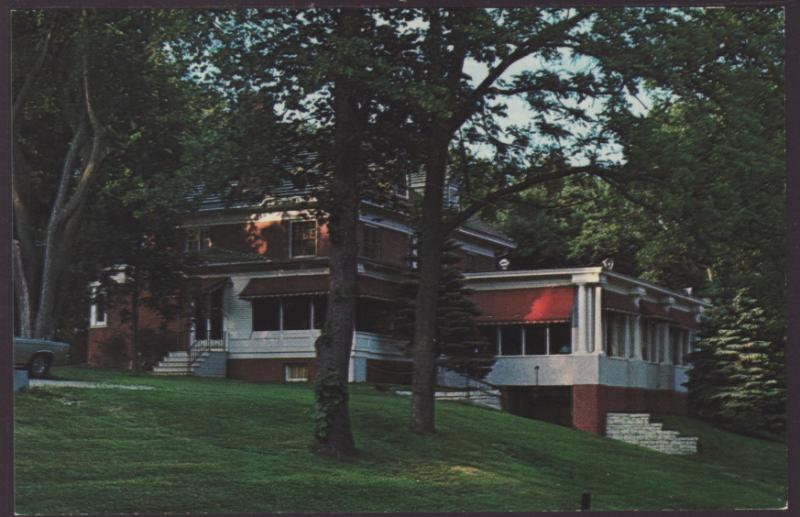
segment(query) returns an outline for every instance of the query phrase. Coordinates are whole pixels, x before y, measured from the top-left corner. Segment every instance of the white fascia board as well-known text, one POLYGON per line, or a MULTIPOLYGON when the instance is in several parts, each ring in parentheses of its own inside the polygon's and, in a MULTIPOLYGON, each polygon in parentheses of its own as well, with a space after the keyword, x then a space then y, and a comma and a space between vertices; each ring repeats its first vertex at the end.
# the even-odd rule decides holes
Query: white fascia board
MULTIPOLYGON (((231 278, 242 278, 247 280, 261 278, 293 277, 304 276, 314 276, 328 274, 330 272, 329 268, 317 268, 313 269, 293 270, 278 270, 244 274, 240 274, 222 275, 222 276, 228 276, 231 278)), ((198 277, 207 278, 220 277, 221 275, 215 274, 217 275, 197 275, 198 277)))
POLYGON ((200 228, 214 226, 246 223, 267 222, 297 220, 306 219, 315 219, 315 214, 313 210, 282 210, 284 211, 264 212, 254 212, 248 216, 244 216, 240 214, 235 214, 217 217, 209 220, 201 220, 188 222, 178 226, 182 228, 200 228))
POLYGON ((489 248, 473 244, 467 243, 463 241, 456 239, 456 242, 463 251, 471 253, 489 257, 494 258, 495 254, 493 250, 489 248))
POLYGON ((466 282, 464 285, 473 291, 492 291, 505 290, 524 289, 568 286, 573 285, 569 278, 561 280, 554 279, 552 280, 519 280, 488 282, 474 283, 466 282))
POLYGON ((528 278, 532 279, 550 277, 564 277, 571 280, 573 275, 598 275, 603 269, 599 267, 588 267, 584 268, 570 268, 552 269, 530 270, 500 271, 469 273, 464 273, 466 280, 503 279, 524 279, 528 278))
POLYGON ((711 307, 711 305, 703 300, 698 298, 663 287, 657 285, 650 282, 626 275, 609 271, 604 271, 603 274, 610 279, 614 279, 620 281, 633 284, 635 293, 642 295, 641 291, 635 291, 636 288, 644 288, 645 292, 656 291, 661 295, 659 299, 653 299, 653 301, 663 302, 665 298, 673 297, 672 304, 688 304, 692 306, 711 307))
POLYGON ((361 213, 359 216, 359 220, 364 223, 400 232, 409 235, 413 234, 413 230, 409 226, 399 222, 390 220, 384 217, 361 213))
POLYGON ((476 231, 467 229, 462 227, 456 229, 457 232, 491 242, 507 248, 515 249, 518 247, 517 243, 507 239, 502 238, 498 236, 476 231))

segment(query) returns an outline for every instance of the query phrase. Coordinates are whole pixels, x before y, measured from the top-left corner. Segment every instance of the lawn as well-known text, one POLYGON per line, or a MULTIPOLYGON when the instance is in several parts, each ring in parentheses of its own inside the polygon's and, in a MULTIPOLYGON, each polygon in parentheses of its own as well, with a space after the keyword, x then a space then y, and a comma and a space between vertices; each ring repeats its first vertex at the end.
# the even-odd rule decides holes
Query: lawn
POLYGON ((344 464, 309 453, 312 391, 307 384, 258 384, 220 379, 138 377, 108 370, 64 366, 54 372, 57 377, 125 384, 148 384, 157 389, 146 391, 69 388, 38 388, 16 395, 15 430, 17 513, 39 513, 355 511, 531 511, 578 509, 582 491, 591 489, 593 509, 646 509, 774 508, 785 506, 787 450, 783 444, 738 436, 686 418, 671 418, 672 429, 681 426, 701 437, 702 452, 694 457, 672 457, 571 429, 455 402, 437 402, 437 434, 429 438, 410 434, 406 428, 410 399, 362 385, 352 386, 352 418, 360 456, 344 464))

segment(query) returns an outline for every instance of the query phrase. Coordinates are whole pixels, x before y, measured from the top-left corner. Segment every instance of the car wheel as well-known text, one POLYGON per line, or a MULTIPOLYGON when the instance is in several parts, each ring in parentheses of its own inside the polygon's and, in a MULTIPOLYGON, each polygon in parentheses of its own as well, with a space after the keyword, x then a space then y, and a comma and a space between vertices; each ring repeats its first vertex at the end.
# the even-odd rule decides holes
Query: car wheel
POLYGON ((47 356, 43 355, 36 355, 31 361, 28 366, 29 376, 33 378, 42 378, 47 376, 49 372, 50 364, 50 360, 47 356))

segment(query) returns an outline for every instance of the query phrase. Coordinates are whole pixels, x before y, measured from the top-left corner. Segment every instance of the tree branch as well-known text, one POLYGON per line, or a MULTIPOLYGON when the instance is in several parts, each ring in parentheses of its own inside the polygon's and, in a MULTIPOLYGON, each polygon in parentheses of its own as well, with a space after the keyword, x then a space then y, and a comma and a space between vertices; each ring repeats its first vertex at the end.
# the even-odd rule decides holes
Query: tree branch
POLYGON ((30 72, 23 83, 13 103, 12 114, 12 121, 17 119, 16 118, 35 79, 42 67, 48 51, 55 24, 51 24, 47 31, 39 53, 30 72))
POLYGON ((556 36, 575 27, 579 23, 593 14, 591 11, 583 11, 572 17, 550 25, 541 30, 537 34, 526 41, 488 72, 487 76, 464 100, 450 119, 450 126, 453 130, 461 126, 476 110, 480 100, 484 97, 492 86, 513 64, 546 45, 556 36))
POLYGON ((470 218, 489 206, 505 198, 523 191, 535 185, 558 179, 583 173, 590 173, 596 169, 596 166, 583 166, 581 167, 573 167, 566 170, 555 171, 542 174, 529 175, 526 179, 520 181, 512 185, 493 191, 471 205, 450 217, 444 224, 444 231, 446 236, 470 218))

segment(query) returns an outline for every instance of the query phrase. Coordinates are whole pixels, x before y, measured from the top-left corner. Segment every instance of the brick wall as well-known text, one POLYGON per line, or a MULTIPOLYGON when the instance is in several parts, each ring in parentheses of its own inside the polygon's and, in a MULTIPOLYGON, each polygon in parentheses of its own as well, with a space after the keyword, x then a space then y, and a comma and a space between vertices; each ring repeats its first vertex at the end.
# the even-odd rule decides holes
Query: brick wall
POLYGON ((291 364, 304 365, 308 367, 309 380, 313 380, 315 373, 315 360, 304 358, 300 359, 283 358, 279 359, 229 359, 226 366, 228 378, 250 381, 261 382, 285 382, 285 372, 286 366, 291 364))
POLYGON ((599 385, 575 385, 572 389, 572 425, 579 429, 596 434, 604 434, 605 415, 609 412, 637 412, 679 414, 686 414, 686 395, 669 390, 649 390, 638 388, 615 387, 599 385))

